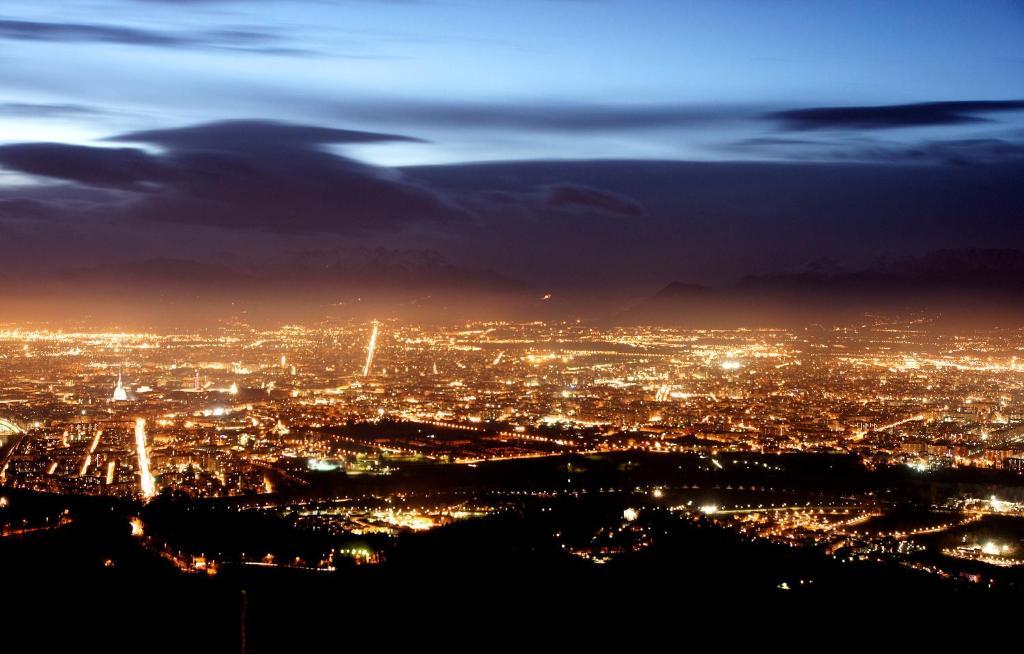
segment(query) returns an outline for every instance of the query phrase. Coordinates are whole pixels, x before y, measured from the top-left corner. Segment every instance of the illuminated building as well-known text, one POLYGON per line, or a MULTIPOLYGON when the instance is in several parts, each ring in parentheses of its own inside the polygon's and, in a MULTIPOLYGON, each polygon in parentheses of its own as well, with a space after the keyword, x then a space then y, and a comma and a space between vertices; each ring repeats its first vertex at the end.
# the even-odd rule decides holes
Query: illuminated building
POLYGON ((112 397, 112 401, 117 402, 123 402, 128 400, 127 392, 123 385, 121 372, 119 372, 116 386, 112 397))

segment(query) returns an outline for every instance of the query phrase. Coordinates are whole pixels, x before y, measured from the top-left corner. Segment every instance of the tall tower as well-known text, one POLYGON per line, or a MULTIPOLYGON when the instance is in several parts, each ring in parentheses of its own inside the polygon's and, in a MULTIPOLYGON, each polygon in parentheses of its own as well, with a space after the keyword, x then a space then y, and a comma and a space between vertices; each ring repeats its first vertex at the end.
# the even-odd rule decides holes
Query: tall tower
POLYGON ((128 400, 126 390, 123 385, 121 370, 119 368, 118 380, 114 391, 112 399, 115 402, 123 402, 128 400))

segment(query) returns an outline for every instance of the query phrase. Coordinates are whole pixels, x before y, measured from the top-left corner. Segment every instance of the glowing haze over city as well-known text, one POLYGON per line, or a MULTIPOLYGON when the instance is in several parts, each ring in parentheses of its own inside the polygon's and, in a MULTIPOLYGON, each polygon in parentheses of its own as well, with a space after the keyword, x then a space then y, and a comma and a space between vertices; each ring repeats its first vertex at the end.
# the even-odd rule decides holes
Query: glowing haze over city
MULTIPOLYGON (((0 556, 2 615, 35 607, 33 592, 60 597, 66 620, 117 614, 132 652, 160 644, 257 653, 284 636, 290 649, 370 642, 385 626, 451 607, 440 598, 473 597, 478 611, 528 588, 521 610, 542 599, 567 612, 600 600, 602 609, 684 587, 690 611, 712 596, 1014 596, 1024 590, 1024 5, 1017 1, 475 0, 15 0, 0 7, 0 556), (426 590, 438 596, 429 606, 395 601, 426 590), (345 635, 325 628, 343 614, 345 635)), ((460 635, 485 624, 459 612, 460 635)))

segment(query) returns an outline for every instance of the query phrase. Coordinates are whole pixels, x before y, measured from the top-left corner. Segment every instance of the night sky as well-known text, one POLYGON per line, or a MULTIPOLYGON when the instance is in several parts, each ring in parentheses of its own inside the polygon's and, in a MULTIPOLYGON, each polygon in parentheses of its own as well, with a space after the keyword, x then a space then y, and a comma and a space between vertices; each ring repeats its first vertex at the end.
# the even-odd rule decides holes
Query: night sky
POLYGON ((473 276, 550 289, 656 289, 673 280, 720 283, 823 261, 856 268, 885 257, 915 256, 946 247, 1024 247, 1024 2, 902 1, 467 0, 54 0, 46 3, 11 0, 0 7, 0 255, 9 276, 35 279, 70 270, 159 259, 189 260, 253 274, 320 261, 380 259, 382 267, 407 259, 440 262, 473 276))

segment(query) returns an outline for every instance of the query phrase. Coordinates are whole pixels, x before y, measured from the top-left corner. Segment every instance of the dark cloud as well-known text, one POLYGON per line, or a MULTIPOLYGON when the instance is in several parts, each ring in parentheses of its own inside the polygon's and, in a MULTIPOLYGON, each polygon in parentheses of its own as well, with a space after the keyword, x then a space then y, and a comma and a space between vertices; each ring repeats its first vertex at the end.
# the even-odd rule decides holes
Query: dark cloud
POLYGON ((246 30, 222 30, 187 32, 170 32, 119 25, 48 22, 0 19, 0 38, 24 41, 83 43, 103 43, 170 48, 205 48, 242 50, 255 53, 276 54, 313 54, 306 50, 278 45, 280 39, 276 34, 246 30))
POLYGON ((790 146, 821 145, 821 141, 806 139, 780 138, 773 137, 756 137, 742 140, 729 145, 731 147, 742 148, 760 148, 765 147, 790 146))
POLYGON ((87 24, 39 22, 6 19, 0 21, 0 37, 9 39, 33 41, 101 42, 138 45, 167 46, 193 45, 197 43, 195 37, 179 36, 149 30, 118 26, 87 24))
POLYGON ((962 101, 932 102, 897 105, 824 107, 788 110, 767 114, 768 118, 782 122, 783 128, 795 130, 836 129, 871 129, 964 124, 989 121, 982 114, 1024 110, 1024 99, 1003 101, 962 101))
POLYGON ((644 215, 645 211, 642 205, 636 201, 623 195, 609 192, 586 186, 575 184, 560 184, 543 187, 543 206, 552 209, 588 212, 595 212, 603 214, 631 217, 639 217, 644 215))
POLYGON ((167 172, 157 159, 138 149, 126 148, 98 148, 57 143, 24 143, 0 146, 0 164, 7 168, 28 174, 66 180, 94 186, 122 188, 134 188, 143 182, 159 181, 166 176, 167 172))
POLYGON ((731 121, 751 116, 750 109, 727 106, 657 105, 605 105, 558 103, 454 103, 432 102, 389 102, 369 105, 348 104, 333 111, 340 116, 357 119, 399 124, 435 127, 517 128, 541 130, 576 131, 597 131, 627 129, 646 129, 705 125, 710 123, 731 121))
POLYGON ((909 163, 963 165, 989 164, 1024 159, 1024 141, 1020 137, 1010 138, 980 138, 929 140, 909 143, 858 137, 843 139, 793 139, 759 138, 747 139, 726 145, 723 149, 774 158, 801 161, 863 162, 874 163, 909 163))
POLYGON ((382 123, 439 128, 484 128, 579 132, 590 132, 699 127, 719 125, 755 127, 766 120, 780 124, 785 130, 870 130, 886 128, 968 124, 991 122, 987 114, 1024 111, 1024 100, 931 102, 898 105, 797 108, 765 113, 764 106, 728 104, 597 104, 542 102, 492 103, 420 101, 396 101, 365 103, 350 103, 332 108, 318 105, 315 109, 337 117, 382 123))
POLYGON ((154 154, 137 148, 102 148, 45 143, 35 143, 0 146, 0 163, 11 170, 98 187, 121 189, 132 197, 119 211, 130 218, 237 228, 262 228, 280 231, 321 231, 349 233, 389 231, 408 225, 466 219, 465 212, 430 190, 404 181, 393 171, 379 169, 324 150, 320 147, 332 144, 402 141, 409 137, 258 121, 230 121, 177 129, 136 132, 111 139, 160 146, 164 152, 154 154))
POLYGON ((911 145, 891 144, 866 144, 859 148, 837 149, 831 152, 831 158, 837 160, 846 158, 861 161, 908 163, 938 163, 954 165, 968 165, 991 164, 1009 160, 1024 160, 1024 141, 1016 141, 992 138, 934 140, 911 145))
POLYGON ((233 253, 233 261, 265 263, 280 251, 359 244, 436 249, 459 268, 486 269, 535 284, 588 287, 633 284, 657 287, 672 279, 707 281, 794 265, 822 255, 843 259, 888 252, 908 253, 958 245, 1024 247, 1019 223, 1024 207, 1020 186, 1024 157, 1013 158, 1014 143, 988 139, 932 143, 937 150, 994 154, 991 164, 971 166, 918 165, 912 154, 895 154, 901 144, 861 141, 860 147, 892 150, 869 164, 606 161, 507 162, 380 169, 331 152, 336 144, 397 141, 408 137, 247 120, 115 136, 118 147, 98 148, 52 144, 0 145, 0 163, 15 171, 63 180, 64 184, 36 184, 0 190, 0 225, 16 226, 38 249, 10 248, 9 256, 52 268, 70 259, 87 262, 140 251, 149 256, 218 261, 221 250, 233 253))
POLYGON ((237 150, 258 149, 269 147, 308 147, 331 144, 356 144, 398 142, 408 142, 423 143, 421 139, 401 135, 309 126, 259 120, 233 120, 215 122, 183 128, 148 130, 129 133, 109 138, 110 141, 123 142, 146 143, 172 148, 223 149, 237 150))
POLYGON ((454 103, 432 102, 352 103, 332 111, 336 115, 385 124, 417 125, 424 128, 491 129, 513 132, 546 131, 569 133, 625 132, 658 129, 695 129, 711 126, 729 130, 762 130, 766 119, 783 125, 788 130, 824 134, 827 128, 846 131, 845 137, 814 138, 774 133, 750 137, 719 146, 721 150, 743 153, 756 159, 851 162, 935 163, 950 164, 985 163, 1018 158, 1021 139, 1008 134, 993 137, 913 142, 879 141, 868 135, 881 128, 987 123, 986 114, 1024 112, 1024 100, 991 101, 930 102, 903 105, 834 107, 795 109, 766 113, 752 106, 730 105, 607 105, 540 103, 454 103))
POLYGON ((491 189, 497 212, 519 195, 552 185, 574 184, 636 199, 647 211, 643 220, 525 220, 512 209, 507 212, 517 220, 486 221, 486 229, 463 241, 458 261, 478 266, 487 265, 516 278, 542 283, 551 281, 582 286, 644 282, 656 287, 673 278, 694 281, 722 280, 741 272, 776 270, 828 254, 844 261, 887 252, 910 253, 946 247, 1024 246, 1020 225, 1024 204, 1020 183, 1024 161, 1005 159, 986 166, 909 165, 905 162, 857 163, 612 161, 518 162, 421 167, 404 170, 410 178, 450 194, 464 194, 480 188, 491 189))
POLYGON ((99 109, 79 104, 6 102, 0 104, 0 115, 20 117, 64 117, 93 116, 107 113, 99 109))

